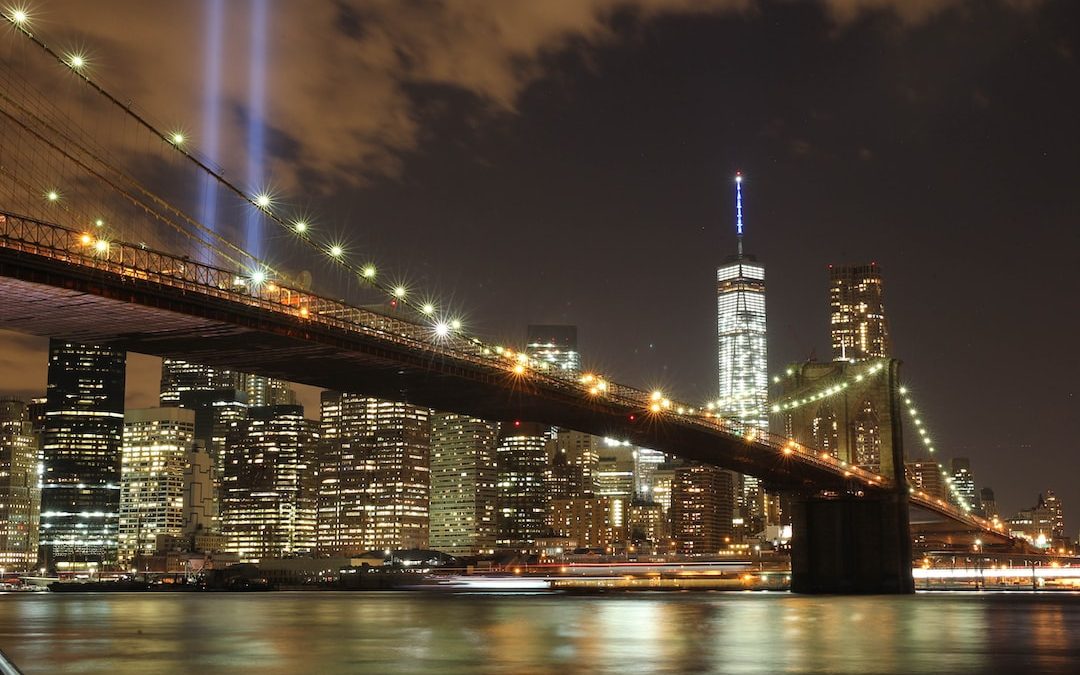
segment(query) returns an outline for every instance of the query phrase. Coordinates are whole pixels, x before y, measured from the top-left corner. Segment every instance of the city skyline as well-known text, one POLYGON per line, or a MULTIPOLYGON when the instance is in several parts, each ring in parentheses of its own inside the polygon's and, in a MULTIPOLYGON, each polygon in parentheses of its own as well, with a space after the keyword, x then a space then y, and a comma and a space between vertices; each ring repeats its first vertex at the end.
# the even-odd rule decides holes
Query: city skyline
MULTIPOLYGON (((1049 270, 1066 269, 1057 259, 1073 249, 1073 229, 1066 227, 1068 170, 1056 164, 1073 135, 1050 143, 1035 128, 1024 141, 1001 140, 992 145, 1005 156, 1001 171, 974 171, 979 180, 952 185, 947 176, 975 168, 962 156, 973 138, 944 134, 950 123, 965 121, 986 132, 1001 131, 1016 110, 1008 102, 1022 94, 1032 108, 1048 96, 1008 68, 988 81, 979 69, 1038 28, 1049 33, 1041 45, 1010 51, 1052 79, 1076 71, 1068 39, 1046 26, 1069 23, 1063 3, 1022 10, 997 5, 962 12, 945 10, 914 16, 870 11, 848 19, 813 8, 762 6, 756 15, 669 12, 625 18, 629 27, 604 14, 613 40, 563 50, 541 75, 515 88, 518 110, 486 119, 465 140, 467 152, 454 151, 448 136, 465 114, 481 114, 471 104, 423 92, 448 106, 447 118, 421 118, 433 130, 429 140, 406 153, 396 178, 369 177, 358 202, 330 195, 328 213, 361 214, 379 248, 400 267, 421 266, 420 276, 462 298, 481 329, 506 338, 531 321, 580 325, 583 354, 603 354, 601 366, 642 387, 654 384, 704 401, 711 375, 704 365, 711 331, 708 293, 686 293, 686 287, 705 288, 732 205, 725 193, 726 177, 739 165, 760 188, 748 195, 760 233, 756 250, 785 276, 770 279, 770 314, 779 318, 770 350, 781 363, 829 353, 823 304, 826 264, 879 260, 888 272, 894 350, 940 434, 942 454, 972 457, 980 477, 1010 510, 1047 486, 1036 481, 1059 465, 1070 466, 1069 449, 1057 439, 1073 437, 1070 363, 1051 358, 1075 322, 1075 313, 1050 313, 1049 345, 1031 362, 1000 358, 1001 345, 1021 352, 1028 338, 1008 312, 1044 290, 1032 282, 998 280, 966 253, 972 247, 989 258, 1023 245, 1047 254, 1049 270), (477 157, 530 184, 544 180, 550 191, 568 196, 559 210, 539 208, 540 220, 577 226, 581 242, 557 277, 499 246, 485 217, 462 237, 494 248, 472 274, 435 262, 461 247, 440 234, 399 247, 390 224, 403 220, 415 228, 465 216, 453 188, 506 187, 477 157), (675 35, 696 46, 718 31, 755 54, 751 35, 790 37, 835 49, 835 59, 867 57, 870 45, 886 44, 885 56, 868 60, 866 68, 891 76, 889 88, 854 91, 850 114, 834 105, 838 93, 848 91, 843 75, 764 59, 752 68, 701 73, 688 50, 671 47, 675 35), (629 69, 689 73, 690 81, 672 85, 671 96, 695 96, 704 115, 679 118, 703 139, 698 151, 673 155, 683 138, 645 109, 625 109, 626 119, 588 142, 600 115, 634 94, 629 69), (552 179, 565 164, 518 138, 552 120, 554 99, 580 102, 563 141, 596 157, 633 158, 643 148, 651 161, 634 160, 608 177, 570 172, 573 177, 619 197, 604 211, 565 181, 552 179), (780 82, 800 72, 823 75, 820 91, 798 91, 816 114, 808 122, 790 114, 769 117, 768 100, 751 96, 709 128, 703 121, 720 104, 718 78, 738 84, 780 82), (921 42, 931 52, 944 49, 950 28, 977 27, 985 37, 973 41, 971 57, 922 82, 899 62, 921 42), (631 242, 623 252, 626 267, 665 270, 648 281, 595 275, 600 243, 624 239, 631 242), (897 102, 923 114, 905 122, 913 140, 908 148, 891 143, 872 113, 897 102), (677 267, 635 249, 653 246, 657 222, 679 224, 663 242, 684 257, 677 267), (588 91, 594 77, 578 60, 583 54, 593 57, 611 89, 588 91), (442 213, 399 206, 426 193, 436 194, 442 213), (433 175, 451 165, 465 168, 447 187, 434 190, 433 175), (1030 475, 1014 476, 1010 456, 1019 451, 1032 460, 1030 475), (614 144, 636 128, 657 134, 624 149, 614 144), (965 83, 964 100, 940 90, 945 77, 965 83), (837 140, 837 125, 855 115, 857 134, 837 140), (672 177, 650 173, 657 157, 672 161, 672 177), (525 277, 550 281, 539 290, 514 279, 522 263, 525 277), (651 190, 610 190, 651 176, 651 190), (911 232, 919 222, 935 246, 924 245, 911 232), (923 161, 933 147, 945 154, 940 166, 923 161), (924 271, 932 265, 952 283, 940 284, 924 271), (985 418, 1007 420, 1005 428, 982 429, 985 418), (508 137, 511 148, 501 155, 490 144, 508 137), (1029 378, 1032 367, 1062 377, 1029 378), (624 295, 655 300, 630 305, 620 299, 624 295), (829 141, 837 141, 836 157, 821 153, 829 141), (668 328, 678 324, 689 348, 668 328), (963 224, 979 221, 980 236, 963 224), (933 334, 924 327, 933 320, 940 329, 933 334), (636 29, 645 42, 627 39, 636 29)), ((62 35, 65 3, 55 3, 46 25, 62 35)), ((13 353, 9 373, 24 380, 23 354, 13 353)), ((1067 307, 1071 280, 1049 287, 1067 307)), ((91 20, 84 26, 88 41, 109 30, 91 20)), ((1056 115, 1075 103, 1067 86, 1062 103, 1045 114, 1056 115)), ((724 63, 725 50, 710 46, 708 62, 724 63)), ((509 211, 523 227, 532 223, 524 209, 509 211)), ((10 346, 43 343, 7 336, 10 346)), ((193 15, 180 22, 185 28, 202 20, 193 15)), ((101 68, 118 68, 112 58, 102 58, 101 68)), ((536 206, 518 190, 508 196, 536 206)), ((27 398, 40 388, 11 391, 27 398)))

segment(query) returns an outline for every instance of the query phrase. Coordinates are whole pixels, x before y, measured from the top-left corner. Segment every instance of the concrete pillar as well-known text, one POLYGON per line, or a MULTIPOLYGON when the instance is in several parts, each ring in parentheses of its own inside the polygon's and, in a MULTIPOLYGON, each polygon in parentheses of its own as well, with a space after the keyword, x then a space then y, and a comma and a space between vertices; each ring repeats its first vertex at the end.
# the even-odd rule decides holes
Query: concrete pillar
POLYGON ((906 496, 894 493, 862 497, 846 495, 837 497, 798 497, 793 500, 792 567, 792 591, 797 593, 860 594, 902 594, 915 592, 911 564, 912 559, 906 496))

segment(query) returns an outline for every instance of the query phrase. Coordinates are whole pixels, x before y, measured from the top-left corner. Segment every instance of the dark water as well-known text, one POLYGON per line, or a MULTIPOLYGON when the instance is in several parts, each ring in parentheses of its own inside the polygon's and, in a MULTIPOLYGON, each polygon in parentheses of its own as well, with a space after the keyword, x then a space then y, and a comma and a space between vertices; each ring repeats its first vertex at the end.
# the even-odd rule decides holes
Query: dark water
POLYGON ((599 597, 383 594, 309 592, 256 594, 0 594, 0 648, 26 673, 102 673, 119 674, 194 673, 327 674, 336 673, 496 673, 501 674, 568 673, 1080 673, 1080 594, 922 594, 910 597, 812 597, 752 593, 644 594, 599 597))

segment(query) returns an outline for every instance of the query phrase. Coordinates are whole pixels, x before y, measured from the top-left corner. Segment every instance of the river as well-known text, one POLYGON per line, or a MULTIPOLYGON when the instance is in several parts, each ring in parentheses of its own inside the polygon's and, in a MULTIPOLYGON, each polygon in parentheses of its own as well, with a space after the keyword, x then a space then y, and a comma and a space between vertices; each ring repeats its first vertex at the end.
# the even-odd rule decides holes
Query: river
POLYGON ((777 593, 644 593, 603 596, 524 595, 431 595, 403 592, 278 592, 243 594, 169 594, 147 593, 86 594, 12 593, 0 595, 0 648, 25 673, 108 673, 112 675, 194 673, 329 674, 454 673, 516 675, 590 673, 1080 673, 1080 595, 1060 593, 940 593, 901 597, 811 597, 777 593))

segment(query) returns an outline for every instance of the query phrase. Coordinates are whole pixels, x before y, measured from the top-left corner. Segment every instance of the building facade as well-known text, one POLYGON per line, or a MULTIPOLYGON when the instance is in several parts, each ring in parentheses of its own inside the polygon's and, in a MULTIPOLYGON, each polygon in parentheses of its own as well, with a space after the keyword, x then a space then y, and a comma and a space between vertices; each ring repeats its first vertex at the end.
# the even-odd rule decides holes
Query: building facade
POLYGON ((432 417, 431 466, 430 548, 455 556, 474 556, 494 554, 496 538, 497 479, 496 450, 499 424, 452 413, 435 413, 432 417))
POLYGON ((34 568, 38 559, 38 535, 40 507, 38 440, 33 431, 27 406, 24 402, 13 399, 0 399, 0 566, 9 571, 26 571, 34 568))
POLYGON ((138 555, 150 555, 156 552, 158 536, 181 537, 186 522, 185 501, 185 475, 188 460, 194 446, 195 412, 175 407, 128 410, 125 414, 121 470, 119 525, 119 559, 122 563, 131 561, 138 555))
POLYGON ((49 346, 48 381, 42 442, 42 479, 40 533, 41 559, 50 571, 83 569, 115 562, 117 555, 120 495, 121 455, 124 421, 125 376, 126 354, 117 350, 52 339, 49 346))
POLYGON ((551 452, 551 428, 544 425, 516 421, 502 425, 497 446, 497 488, 498 504, 496 540, 497 548, 527 552, 532 549, 537 539, 544 534, 549 496, 545 488, 544 476, 551 452))
POLYGON ((322 398, 322 428, 325 435, 320 459, 318 512, 319 552, 324 555, 353 555, 372 550, 388 550, 429 547, 431 477, 430 472, 431 431, 430 412, 427 408, 350 394, 324 392, 322 398))
POLYGON ((317 456, 319 439, 318 423, 305 418, 301 406, 282 405, 250 408, 246 419, 237 421, 226 445, 221 518, 223 533, 227 538, 226 550, 237 554, 242 561, 254 561, 269 557, 282 557, 314 553, 316 541, 317 456))
POLYGON ((161 407, 173 407, 180 406, 182 397, 186 392, 195 392, 219 390, 235 390, 238 386, 239 374, 234 371, 197 364, 182 360, 165 358, 162 362, 162 369, 159 399, 161 407))
MULTIPOLYGON (((744 233, 742 191, 742 175, 736 174, 736 226, 737 252, 716 270, 719 396, 716 405, 717 414, 768 431, 768 376, 765 268, 754 256, 744 253, 743 241, 744 233)), ((764 521, 766 497, 757 478, 750 476, 738 476, 739 509, 746 520, 764 521)))
POLYGON ((732 541, 736 499, 734 474, 729 471, 696 463, 676 468, 672 492, 671 505, 673 538, 679 552, 688 555, 714 555, 732 541))
POLYGON ((883 299, 881 271, 876 263, 860 265, 829 265, 830 329, 834 360, 855 362, 877 358, 888 358, 890 354, 890 340, 883 299))
POLYGON ((577 373, 581 367, 580 355, 577 344, 577 327, 572 325, 529 325, 527 329, 526 352, 530 357, 548 365, 554 369, 571 373, 577 373))

